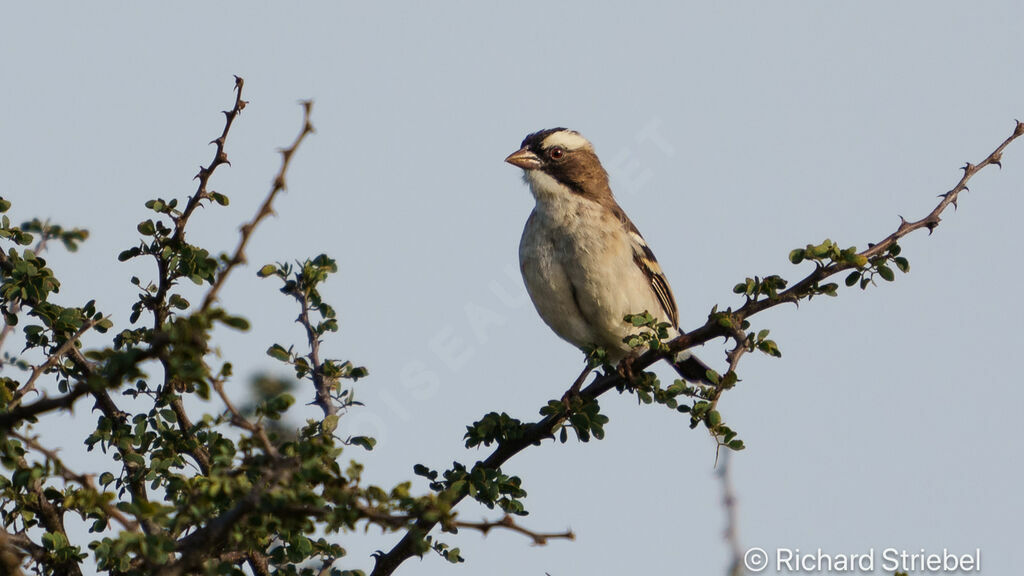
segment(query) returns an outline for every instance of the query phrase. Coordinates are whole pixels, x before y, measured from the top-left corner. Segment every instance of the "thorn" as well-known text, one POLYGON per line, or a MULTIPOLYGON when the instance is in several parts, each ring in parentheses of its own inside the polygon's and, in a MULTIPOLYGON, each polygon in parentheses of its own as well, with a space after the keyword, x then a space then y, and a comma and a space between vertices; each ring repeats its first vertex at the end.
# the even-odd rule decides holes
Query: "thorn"
POLYGON ((990 163, 997 165, 1001 169, 1002 167, 1001 162, 1002 152, 995 152, 991 157, 990 163))
POLYGON ((1016 125, 1014 133, 1014 136, 1019 136, 1024 135, 1024 122, 1018 121, 1020 120, 1014 120, 1016 121, 1016 125))
POLYGON ((975 166, 972 163, 968 162, 960 169, 964 170, 965 174, 969 174, 975 170, 975 166))

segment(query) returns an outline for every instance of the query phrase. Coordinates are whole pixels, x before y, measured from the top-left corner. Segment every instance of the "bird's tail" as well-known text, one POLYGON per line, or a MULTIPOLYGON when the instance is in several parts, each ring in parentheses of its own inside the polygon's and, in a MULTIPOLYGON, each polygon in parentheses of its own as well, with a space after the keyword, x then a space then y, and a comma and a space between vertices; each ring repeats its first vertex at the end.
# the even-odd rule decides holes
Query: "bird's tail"
POLYGON ((672 365, 683 380, 696 383, 712 384, 707 375, 707 371, 711 368, 699 358, 688 351, 684 351, 676 355, 672 365))

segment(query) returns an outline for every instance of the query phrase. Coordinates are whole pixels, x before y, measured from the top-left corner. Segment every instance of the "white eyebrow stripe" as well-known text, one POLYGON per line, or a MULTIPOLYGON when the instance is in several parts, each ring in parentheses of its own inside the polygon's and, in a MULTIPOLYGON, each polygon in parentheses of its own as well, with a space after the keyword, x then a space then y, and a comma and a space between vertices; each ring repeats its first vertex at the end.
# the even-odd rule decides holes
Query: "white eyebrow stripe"
POLYGON ((576 132, 570 131, 560 131, 552 134, 545 138, 542 143, 542 148, 549 148, 555 146, 559 146, 567 150, 574 150, 591 146, 590 142, 576 132))

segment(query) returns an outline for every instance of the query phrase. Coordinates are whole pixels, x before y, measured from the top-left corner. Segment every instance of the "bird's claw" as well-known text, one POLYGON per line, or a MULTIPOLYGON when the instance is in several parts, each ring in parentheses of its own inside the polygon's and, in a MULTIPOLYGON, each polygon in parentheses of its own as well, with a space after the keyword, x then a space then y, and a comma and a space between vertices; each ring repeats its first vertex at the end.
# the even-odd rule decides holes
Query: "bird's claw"
POLYGON ((633 366, 639 357, 639 353, 632 352, 620 361, 616 368, 618 374, 625 382, 629 386, 631 386, 635 376, 635 372, 633 366))

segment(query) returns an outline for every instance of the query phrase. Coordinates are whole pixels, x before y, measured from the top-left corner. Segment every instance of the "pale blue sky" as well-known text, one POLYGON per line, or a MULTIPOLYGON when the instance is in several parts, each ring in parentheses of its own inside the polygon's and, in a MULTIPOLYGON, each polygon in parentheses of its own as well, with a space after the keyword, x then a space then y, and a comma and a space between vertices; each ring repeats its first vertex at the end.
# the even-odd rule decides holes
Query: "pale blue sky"
MULTIPOLYGON (((371 433, 382 441, 366 460, 368 480, 388 484, 410 476, 415 462, 438 468, 484 456, 461 447, 464 426, 493 409, 528 420, 573 382, 582 356, 547 330, 524 297, 516 263, 519 235, 533 202, 516 169, 501 162, 529 131, 559 125, 578 129, 592 141, 608 168, 621 203, 651 244, 676 292, 684 329, 699 325, 713 305, 737 305, 730 288, 748 275, 806 273, 785 259, 790 249, 827 238, 861 246, 928 212, 959 176, 958 166, 985 157, 1024 116, 1022 3, 758 2, 652 3, 629 8, 580 2, 522 2, 493 7, 478 3, 378 6, 335 3, 19 4, 7 7, 0 28, 0 195, 13 200, 15 219, 42 216, 93 232, 77 257, 52 253, 66 303, 93 298, 124 327, 133 293, 128 278, 153 274, 148 263, 118 264, 115 253, 133 244, 147 198, 185 197, 231 102, 232 73, 244 76, 249 104, 227 144, 233 167, 218 170, 211 187, 231 197, 230 208, 202 210, 193 221, 192 238, 216 250, 234 247, 238 225, 253 213, 278 165, 274 149, 291 141, 300 123, 299 98, 313 98, 316 131, 297 156, 275 217, 260 227, 248 251, 252 266, 235 275, 223 293, 230 309, 253 320, 250 334, 221 334, 220 347, 242 375, 277 367, 261 353, 273 342, 301 343, 293 305, 254 273, 264 263, 329 253, 342 269, 324 290, 339 312, 342 333, 325 344, 328 354, 366 364, 373 375, 357 386, 366 407, 350 416, 346 430, 371 433)), ((1024 142, 1007 152, 1003 170, 981 173, 934 235, 916 234, 903 244, 913 270, 893 284, 772 311, 754 319, 756 328, 771 328, 784 358, 749 357, 740 368, 743 382, 722 401, 723 414, 749 446, 733 460, 743 545, 850 553, 892 547, 969 552, 981 547, 984 574, 1012 574, 1020 529, 1024 389, 1015 364, 1021 346, 1020 263, 1024 142)), ((446 539, 463 550, 468 562, 453 568, 436 556, 408 563, 401 574, 722 574, 727 560, 713 448, 704 431, 689 431, 686 419, 613 393, 601 400, 610 419, 605 441, 530 448, 505 468, 524 479, 531 529, 576 531, 578 540, 536 548, 515 534, 466 532, 446 539)), ((370 551, 392 546, 396 536, 346 535, 350 568, 371 568, 370 551)), ((61 452, 85 470, 97 463, 74 441, 61 452)), ((459 509, 466 520, 495 516, 470 502, 459 509)), ((85 429, 95 418, 83 406, 70 426, 85 429)), ((721 368, 720 345, 712 344, 700 354, 721 368)))

